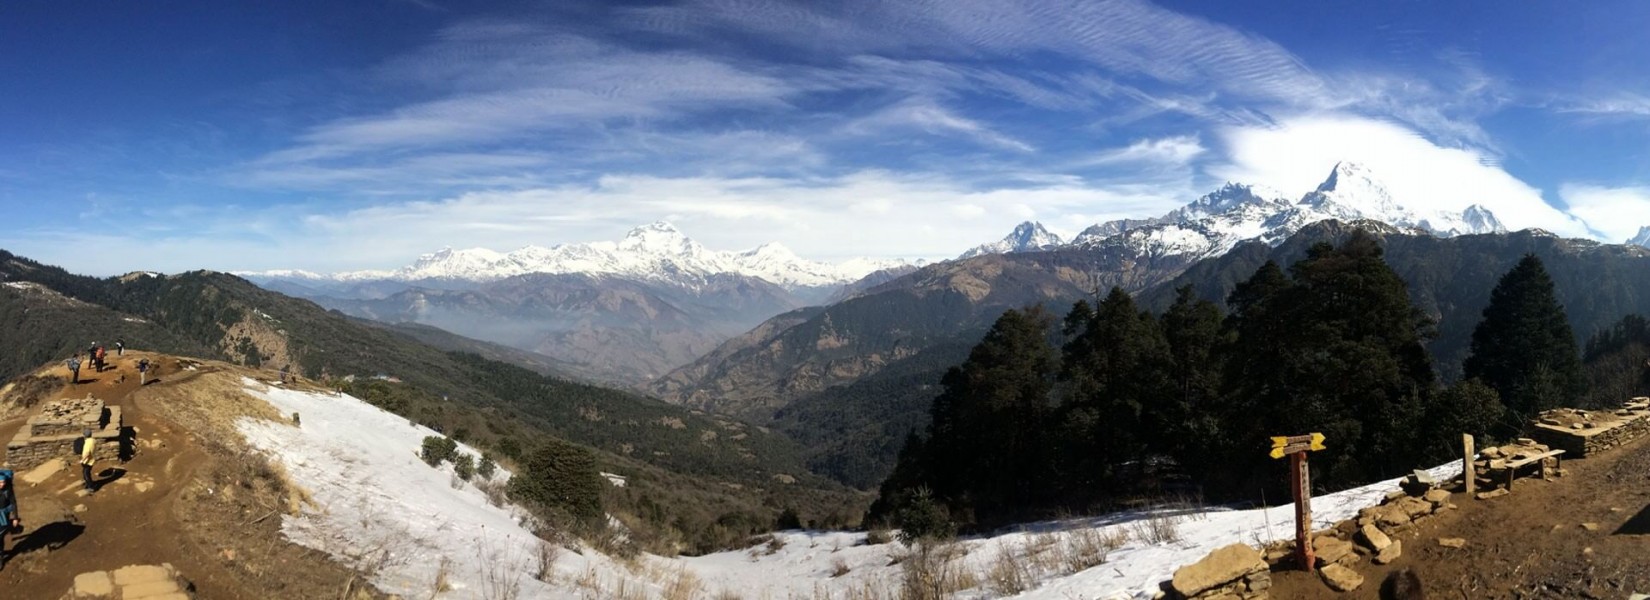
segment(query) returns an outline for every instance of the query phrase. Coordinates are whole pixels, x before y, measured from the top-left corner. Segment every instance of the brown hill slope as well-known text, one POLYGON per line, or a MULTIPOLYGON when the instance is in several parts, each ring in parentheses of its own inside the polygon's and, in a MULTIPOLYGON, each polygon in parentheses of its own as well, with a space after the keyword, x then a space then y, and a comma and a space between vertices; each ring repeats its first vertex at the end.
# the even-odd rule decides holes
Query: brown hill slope
MULTIPOLYGON (((44 399, 93 397, 120 408, 133 441, 130 461, 102 461, 97 466, 98 493, 88 496, 80 491, 79 470, 63 465, 73 459, 67 456, 19 478, 18 498, 25 530, 8 543, 9 559, 0 574, 0 587, 8 598, 58 598, 74 585, 76 574, 114 570, 128 565, 171 563, 200 598, 376 598, 384 596, 362 586, 357 574, 312 551, 286 542, 280 532, 280 513, 298 508, 294 488, 258 454, 247 452, 230 424, 235 416, 261 404, 236 400, 239 378, 248 374, 271 378, 273 374, 220 363, 181 360, 158 354, 128 352, 103 373, 83 372, 83 383, 50 389, 44 399), (158 364, 158 380, 140 388, 134 364, 143 357, 158 364)), ((0 434, 9 439, 23 425, 26 415, 0 421, 0 434)), ((66 369, 54 366, 37 373, 50 380, 66 381, 66 369)), ((15 402, 11 394, 0 396, 0 405, 15 402)))

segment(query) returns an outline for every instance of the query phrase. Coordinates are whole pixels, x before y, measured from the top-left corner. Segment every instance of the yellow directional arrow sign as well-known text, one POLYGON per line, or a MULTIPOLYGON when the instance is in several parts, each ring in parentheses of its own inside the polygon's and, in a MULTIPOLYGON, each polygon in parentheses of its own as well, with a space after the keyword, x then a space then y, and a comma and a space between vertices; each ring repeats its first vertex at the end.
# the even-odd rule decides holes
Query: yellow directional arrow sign
POLYGON ((1313 433, 1308 435, 1290 436, 1276 436, 1269 438, 1272 442, 1272 448, 1268 455, 1276 459, 1298 452, 1325 450, 1324 442, 1325 438, 1322 433, 1313 433))

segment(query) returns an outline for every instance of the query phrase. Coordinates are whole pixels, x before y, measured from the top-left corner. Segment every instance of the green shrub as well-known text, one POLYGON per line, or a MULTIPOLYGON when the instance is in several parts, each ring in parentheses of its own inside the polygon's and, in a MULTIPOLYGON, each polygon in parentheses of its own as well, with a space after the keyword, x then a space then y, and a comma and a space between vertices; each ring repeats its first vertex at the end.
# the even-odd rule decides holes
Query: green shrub
POLYGON ((919 487, 910 494, 894 513, 893 518, 894 524, 900 528, 899 537, 900 541, 908 546, 923 540, 941 540, 953 538, 956 533, 956 526, 945 507, 933 497, 931 491, 926 487, 919 487))
POLYGON ((420 456, 428 464, 433 467, 453 458, 457 450, 457 443, 452 439, 439 436, 428 436, 423 439, 420 456))
POLYGON ((526 454, 521 464, 520 469, 509 481, 508 489, 512 499, 543 509, 563 509, 580 520, 598 521, 603 514, 600 496, 605 482, 598 473, 594 456, 586 449, 552 438, 526 454))
POLYGON ((794 508, 786 506, 782 511, 777 518, 775 526, 776 530, 783 530, 802 529, 802 524, 799 516, 794 508))
POLYGON ((476 474, 480 476, 484 479, 490 480, 496 472, 496 463, 489 455, 483 455, 476 467, 476 474))
POLYGON ((454 473, 462 480, 469 481, 476 472, 474 459, 470 454, 459 453, 452 459, 454 466, 454 473))

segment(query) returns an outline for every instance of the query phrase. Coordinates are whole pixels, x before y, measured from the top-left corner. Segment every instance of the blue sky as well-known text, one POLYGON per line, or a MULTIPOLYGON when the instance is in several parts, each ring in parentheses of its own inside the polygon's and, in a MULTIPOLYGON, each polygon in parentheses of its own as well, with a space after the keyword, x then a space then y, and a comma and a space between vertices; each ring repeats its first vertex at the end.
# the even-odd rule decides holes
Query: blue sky
POLYGON ((1448 208, 1484 203, 1509 225, 1619 242, 1650 220, 1650 19, 1650 4, 1638 3, 1245 3, 1024 0, 459 3, 443 0, 284 2, 252 8, 237 2, 117 2, 0 4, 0 210, 0 247, 93 275, 137 270, 304 268, 325 271, 398 266, 441 246, 494 248, 614 239, 635 225, 665 218, 714 249, 738 249, 778 240, 807 258, 946 257, 1001 236, 1021 220, 1039 220, 1064 235, 1106 219, 1159 215, 1229 180, 1268 185, 1294 197, 1314 187, 1340 159, 1365 163, 1408 205, 1448 208))

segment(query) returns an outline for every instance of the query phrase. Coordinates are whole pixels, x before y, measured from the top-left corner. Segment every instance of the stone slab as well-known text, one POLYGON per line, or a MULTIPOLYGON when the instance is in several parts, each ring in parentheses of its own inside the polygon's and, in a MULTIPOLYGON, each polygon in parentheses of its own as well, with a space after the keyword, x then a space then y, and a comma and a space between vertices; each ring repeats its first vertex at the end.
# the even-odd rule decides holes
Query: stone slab
POLYGON ((116 569, 113 573, 115 583, 122 586, 159 581, 171 581, 173 576, 170 570, 164 566, 150 565, 134 565, 116 569))
POLYGON ((103 598, 111 596, 114 590, 113 583, 108 572, 101 571, 80 574, 75 577, 73 591, 75 597, 103 598))

